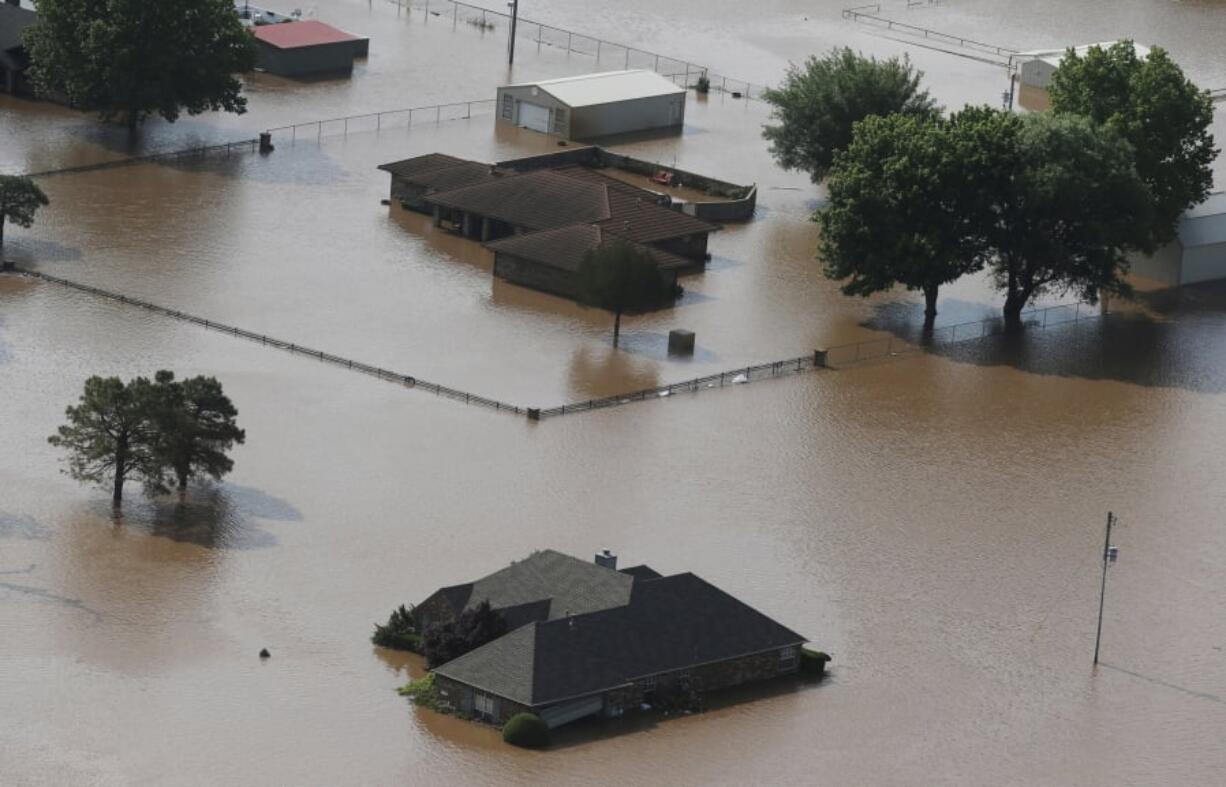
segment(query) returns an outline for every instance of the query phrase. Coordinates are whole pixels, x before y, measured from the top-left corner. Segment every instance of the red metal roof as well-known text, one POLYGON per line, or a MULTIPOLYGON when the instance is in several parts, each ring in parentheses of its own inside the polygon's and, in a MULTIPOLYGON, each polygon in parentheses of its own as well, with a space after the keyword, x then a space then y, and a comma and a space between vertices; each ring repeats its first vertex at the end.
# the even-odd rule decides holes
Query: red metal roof
POLYGON ((254 34, 258 39, 275 47, 285 49, 314 46, 324 44, 361 40, 360 38, 319 21, 308 20, 302 21, 254 26, 254 34))

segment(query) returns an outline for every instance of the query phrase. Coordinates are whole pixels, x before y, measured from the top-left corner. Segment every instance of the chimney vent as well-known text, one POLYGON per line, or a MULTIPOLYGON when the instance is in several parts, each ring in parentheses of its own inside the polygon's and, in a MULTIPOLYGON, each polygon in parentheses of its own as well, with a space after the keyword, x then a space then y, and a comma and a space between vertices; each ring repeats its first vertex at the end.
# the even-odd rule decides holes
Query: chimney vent
POLYGON ((595 555, 595 563, 601 566, 612 570, 616 570, 617 564, 617 556, 606 548, 595 555))

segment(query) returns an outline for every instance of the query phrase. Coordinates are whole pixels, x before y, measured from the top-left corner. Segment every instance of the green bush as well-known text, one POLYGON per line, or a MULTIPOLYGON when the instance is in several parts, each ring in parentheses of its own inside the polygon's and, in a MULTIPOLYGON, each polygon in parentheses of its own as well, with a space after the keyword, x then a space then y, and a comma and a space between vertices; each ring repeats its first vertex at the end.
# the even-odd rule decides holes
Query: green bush
POLYGON ((824 675, 827 662, 830 660, 830 656, 823 652, 802 648, 800 654, 799 669, 802 674, 819 677, 824 675))
POLYGON ((399 694, 410 698, 417 705, 441 713, 448 714, 454 711, 452 707, 439 693, 435 686, 433 673, 428 673, 424 677, 413 681, 398 689, 399 694))
POLYGON ((549 729, 545 722, 537 715, 525 712, 517 714, 509 719, 502 729, 503 740, 513 745, 528 748, 542 748, 549 744, 549 729))
POLYGON ((707 75, 703 72, 698 78, 695 85, 696 93, 705 94, 709 93, 710 87, 710 81, 707 75))
POLYGON ((422 636, 418 630, 412 607, 408 608, 402 605, 391 614, 387 623, 383 625, 375 624, 375 631, 371 638, 372 643, 382 647, 418 653, 422 653, 422 636))

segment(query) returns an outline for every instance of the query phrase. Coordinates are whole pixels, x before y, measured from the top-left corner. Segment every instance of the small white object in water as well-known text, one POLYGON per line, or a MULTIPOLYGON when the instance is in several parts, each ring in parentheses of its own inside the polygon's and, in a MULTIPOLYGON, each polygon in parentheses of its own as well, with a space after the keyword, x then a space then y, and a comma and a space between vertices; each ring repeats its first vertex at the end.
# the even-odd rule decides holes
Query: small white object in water
POLYGON ((739 384, 748 382, 748 379, 744 373, 738 374, 730 381, 734 384, 739 384))
POLYGON ((670 395, 670 391, 666 390, 665 390, 658 392, 658 395, 661 399, 670 395))

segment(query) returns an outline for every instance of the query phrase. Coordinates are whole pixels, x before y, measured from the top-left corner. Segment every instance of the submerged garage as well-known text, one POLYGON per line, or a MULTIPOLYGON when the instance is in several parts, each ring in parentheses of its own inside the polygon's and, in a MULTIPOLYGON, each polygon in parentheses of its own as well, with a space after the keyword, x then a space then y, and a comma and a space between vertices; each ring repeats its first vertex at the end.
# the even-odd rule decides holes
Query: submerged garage
POLYGON ((631 70, 599 73, 499 87, 497 96, 498 121, 504 123, 566 138, 580 140, 638 131, 673 128, 680 130, 684 122, 686 90, 650 70, 631 70))

